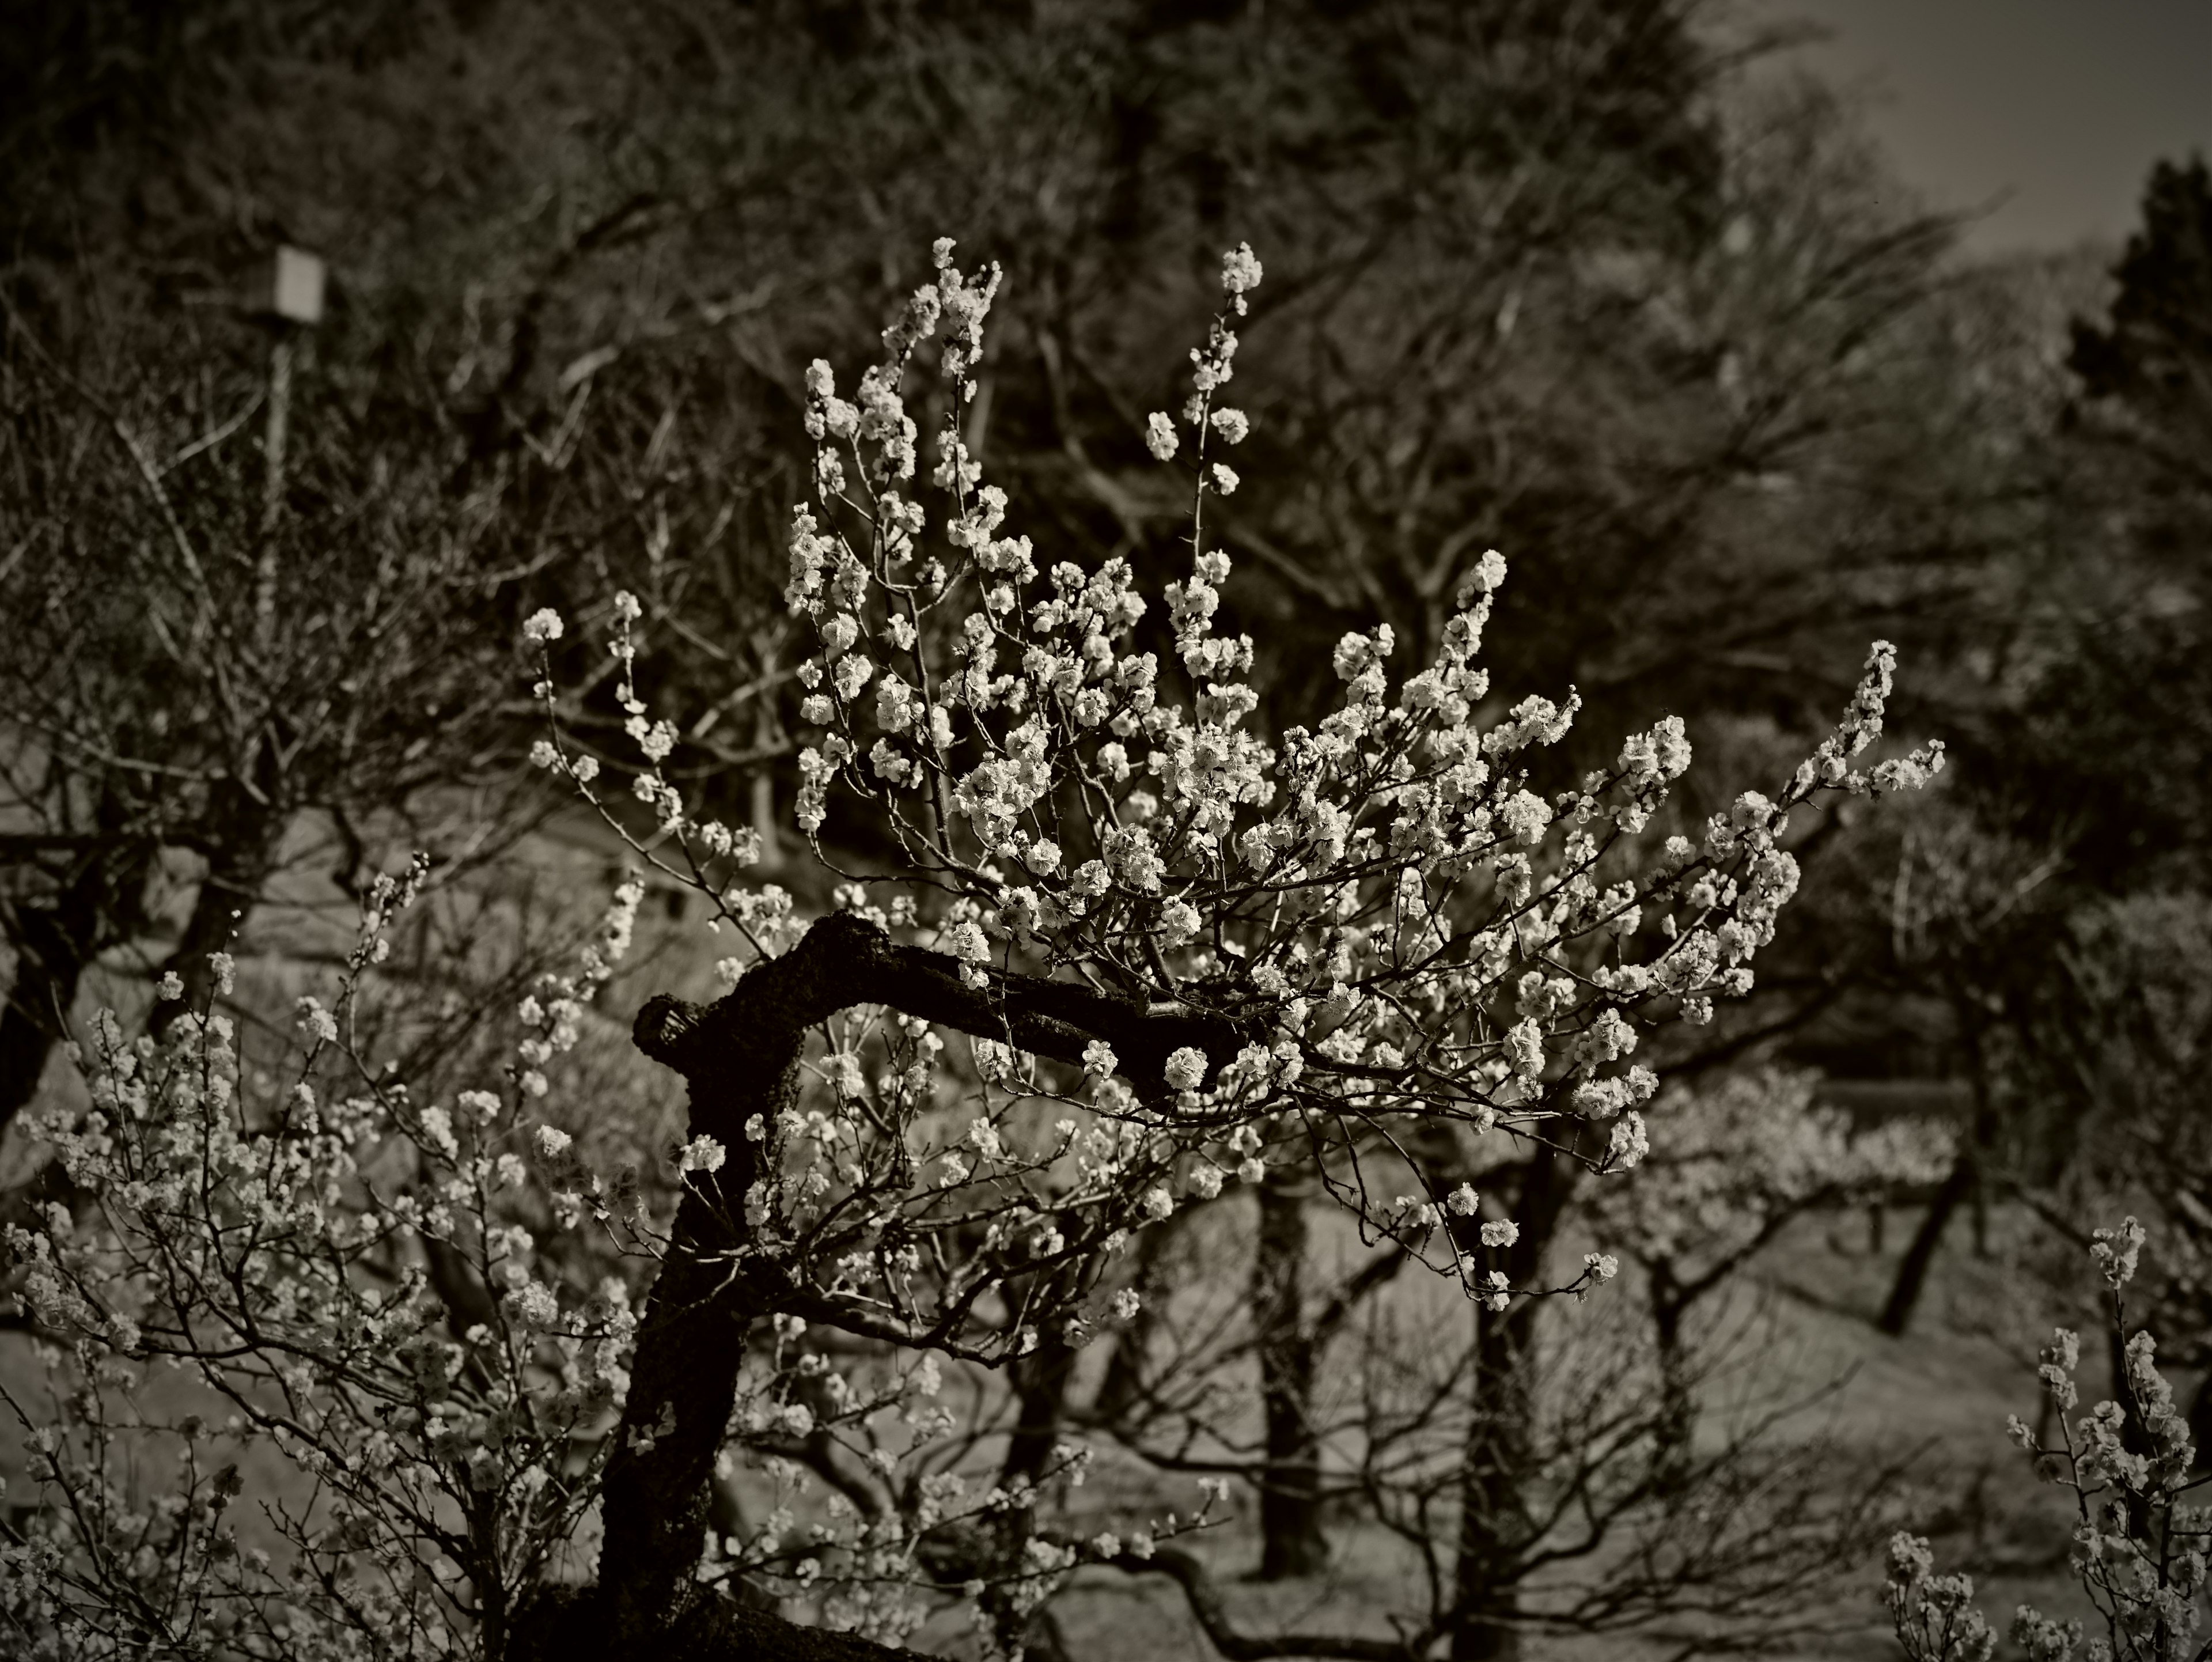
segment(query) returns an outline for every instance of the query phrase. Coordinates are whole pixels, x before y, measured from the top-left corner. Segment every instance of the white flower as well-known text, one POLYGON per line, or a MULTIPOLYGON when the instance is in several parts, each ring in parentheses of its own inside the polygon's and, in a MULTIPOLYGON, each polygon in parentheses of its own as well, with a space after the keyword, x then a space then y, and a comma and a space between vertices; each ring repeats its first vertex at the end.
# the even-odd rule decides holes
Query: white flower
POLYGON ((1213 411, 1210 417, 1211 425, 1226 443, 1234 445, 1241 442, 1249 433, 1249 422, 1244 412, 1236 409, 1223 409, 1213 411))
POLYGON ((1618 1272, 1618 1261, 1613 1255, 1592 1251, 1586 1254, 1583 1260, 1587 1272, 1599 1283, 1604 1283, 1614 1278, 1618 1272))
POLYGON ((532 1281, 514 1296, 514 1308, 526 1325, 542 1328, 550 1326, 558 1319, 559 1311, 556 1295, 541 1283, 532 1281))
POLYGON ((1542 800, 1528 791, 1521 790, 1504 804, 1501 814, 1508 827, 1522 843, 1534 844, 1540 839, 1553 819, 1552 810, 1542 800))
POLYGON ((1224 496, 1234 494, 1240 483, 1239 477, 1235 471, 1224 464, 1217 463, 1211 466, 1211 472, 1215 488, 1224 496))
POLYGON ((1472 1216, 1479 1210, 1480 1203, 1479 1196, 1471 1184, 1462 1184, 1447 1196, 1447 1204, 1449 1210, 1456 1215, 1472 1216))
POLYGON ((1178 441, 1172 421, 1165 412, 1155 411, 1147 419, 1146 440, 1148 449, 1156 460, 1164 461, 1170 460, 1176 453, 1178 441))
POLYGON ((1498 1248, 1510 1245, 1517 1240, 1519 1233, 1517 1225, 1510 1221, 1489 1221, 1481 1225, 1480 1233, 1482 1244, 1485 1247, 1498 1248))
POLYGON ((301 995, 295 1002, 295 1020, 304 1035, 319 1043, 334 1043, 339 1038, 335 1017, 313 995, 301 995))
POLYGON ((710 1174, 721 1169, 726 1160, 726 1149, 712 1136, 702 1135, 694 1138, 684 1147, 678 1159, 679 1173, 684 1174, 700 1170, 710 1174))
POLYGON ((533 644, 543 645, 561 638, 564 632, 564 624, 559 614, 551 608, 543 608, 532 614, 524 624, 524 639, 533 644))
POLYGON ((657 764, 673 751, 678 736, 672 724, 665 721, 658 721, 647 728, 642 717, 634 717, 630 724, 631 736, 635 739, 648 760, 657 764))
POLYGON ((2118 1229, 2101 1227, 2094 1231, 2091 1255, 2105 1282, 2115 1292, 2124 1286, 2136 1272, 2139 1254, 2147 1235, 2135 1216, 2128 1215, 2118 1229))
POLYGON ((1538 1020, 1532 1017, 1522 1020, 1506 1033, 1504 1043, 1506 1056, 1515 1075, 1534 1080, 1542 1073, 1546 1059, 1542 1041, 1543 1032, 1538 1020))
POLYGON ((173 971, 163 974, 156 986, 156 997, 162 1001, 174 1001, 183 997, 185 989, 181 977, 173 971))
POLYGON ((1134 1290, 1125 1288, 1115 1293, 1110 1302, 1110 1307, 1115 1318, 1125 1321, 1132 1319, 1138 1314, 1141 1307, 1141 1295, 1134 1290))
POLYGON ((1171 1052, 1165 1063, 1164 1073, 1168 1084, 1180 1091, 1196 1090, 1202 1081, 1208 1060, 1204 1051, 1194 1047, 1184 1046, 1171 1052))
POLYGON ((536 1132, 536 1141, 542 1154, 549 1157, 558 1156, 570 1148, 573 1140, 569 1133, 550 1125, 541 1125, 536 1132))
POLYGON ((1112 1048, 1102 1040, 1093 1039, 1085 1047, 1082 1054, 1082 1061, 1086 1074, 1094 1078, 1103 1080, 1111 1075, 1118 1068, 1118 1058, 1112 1048))
POLYGON ((1241 316, 1247 309, 1246 293, 1261 284, 1263 267, 1248 243, 1240 243, 1237 248, 1224 254, 1222 280, 1224 292, 1231 297, 1233 307, 1241 316))
POLYGON ((1174 1201, 1167 1189, 1163 1186, 1155 1186, 1142 1196, 1139 1201, 1140 1208, 1155 1221, 1164 1220, 1174 1212, 1174 1201))

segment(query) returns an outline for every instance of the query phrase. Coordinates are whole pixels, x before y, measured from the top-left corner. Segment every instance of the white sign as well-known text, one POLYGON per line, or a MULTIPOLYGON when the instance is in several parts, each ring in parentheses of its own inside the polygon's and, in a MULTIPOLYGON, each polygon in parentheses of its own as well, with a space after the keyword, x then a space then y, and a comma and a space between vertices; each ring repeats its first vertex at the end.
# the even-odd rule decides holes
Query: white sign
POLYGON ((280 246, 276 252, 271 300, 275 314, 297 324, 312 325, 319 322, 323 311, 326 271, 325 261, 314 254, 288 246, 280 246))

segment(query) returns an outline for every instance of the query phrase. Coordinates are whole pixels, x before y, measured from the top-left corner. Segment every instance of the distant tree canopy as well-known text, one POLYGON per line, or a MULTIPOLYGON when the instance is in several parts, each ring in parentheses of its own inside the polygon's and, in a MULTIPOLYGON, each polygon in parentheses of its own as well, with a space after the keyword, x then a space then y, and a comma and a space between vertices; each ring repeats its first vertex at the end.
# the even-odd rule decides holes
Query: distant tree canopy
POLYGON ((2105 559, 2077 603, 2081 623, 2063 673, 2052 675, 2030 715, 2044 752, 2095 769, 2084 809, 2098 825, 2087 849, 2098 872, 2110 883, 2204 880, 2205 765, 2212 758, 2212 643, 2206 636, 2206 607, 2212 603, 2212 176, 2200 160, 2155 166, 2142 196, 2142 222, 2112 271, 2112 295, 2106 320, 2075 321, 2069 365, 2081 382, 2081 403, 2067 432, 2075 456, 2070 484, 2100 521, 2105 559))
MULTIPOLYGON (((1176 506, 1144 478, 1137 412, 1162 390, 1146 345, 1190 320, 1179 274, 1232 234, 1261 247, 1285 283, 1254 321, 1271 365, 1247 399, 1282 415, 1248 463, 1256 490, 1224 528, 1256 558, 1225 604, 1317 653, 1346 628, 1389 620, 1409 655, 1431 650, 1468 553, 1496 542, 1524 550, 1501 686, 1577 682, 1593 701, 1659 695, 1802 719, 1851 673, 1859 626, 1955 587, 1958 491, 1941 462, 1945 440, 1991 417, 1929 386, 1898 328, 1931 294, 1942 228, 1888 209, 1844 120, 1814 97, 1748 101, 1730 75, 1759 43, 1686 0, 1073 7, 410 5, 330 9, 277 0, 211 0, 180 9, 27 9, 14 23, 44 71, 0 143, 19 165, 8 215, 18 295, 67 311, 87 267, 137 290, 139 308, 207 303, 281 238, 328 253, 339 288, 321 356, 358 364, 404 443, 443 442, 474 470, 560 475, 557 510, 532 487, 501 527, 560 599, 629 575, 715 606, 738 641, 760 631, 774 518, 794 495, 788 390, 806 359, 853 338, 894 300, 901 253, 945 233, 1006 263, 1017 301, 975 422, 978 445, 1069 545, 1170 558, 1176 506), (1644 624, 1726 617, 1729 650, 1699 661, 1652 654, 1644 624)), ((750 767, 778 733, 720 720, 695 764, 750 767)), ((664 642, 671 685, 693 679, 690 650, 664 642)), ((1270 693, 1299 716, 1299 679, 1270 693)))
POLYGON ((2212 408, 2212 175, 2201 156, 2185 165, 2161 161, 2154 167, 2142 198, 2142 227, 2132 235, 2112 274, 2118 288, 2105 326, 2084 320, 2075 326, 2071 363, 2090 399, 2120 399, 2149 417, 2173 419, 2188 411, 2202 420, 2212 408))

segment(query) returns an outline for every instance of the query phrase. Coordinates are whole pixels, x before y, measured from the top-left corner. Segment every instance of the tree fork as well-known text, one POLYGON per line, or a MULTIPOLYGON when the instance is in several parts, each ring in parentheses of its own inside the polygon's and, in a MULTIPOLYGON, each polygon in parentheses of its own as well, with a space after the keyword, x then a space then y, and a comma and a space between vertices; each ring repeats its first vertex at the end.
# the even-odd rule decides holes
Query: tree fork
POLYGON ((605 1478, 599 1593, 612 1637, 623 1647, 651 1642, 678 1623, 696 1597, 691 1573, 700 1556, 714 1463, 723 1443, 751 1322, 779 1307, 774 1280, 764 1263, 748 1261, 743 1197, 759 1176, 760 1147, 744 1134, 753 1114, 770 1119, 797 1101, 806 1029, 854 1001, 854 986, 887 942, 880 930, 842 915, 817 922, 790 953, 756 965, 732 993, 703 1011, 664 996, 647 1001, 633 1026, 637 1048, 683 1075, 689 1088, 690 1134, 714 1137, 728 1153, 723 1169, 694 1181, 679 1204, 666 1258, 645 1304, 624 1409, 605 1478))
POLYGON ((992 971, 981 989, 963 981, 960 964, 946 955, 893 942, 882 928, 851 913, 821 917, 791 951, 753 965, 728 995, 704 1009, 662 995, 644 1005, 633 1028, 638 1049, 684 1076, 690 1091, 690 1133, 716 1139, 728 1154, 721 1171, 696 1179, 679 1205, 666 1258, 644 1306, 626 1403, 605 1478, 599 1608, 617 1654, 648 1653, 701 1616, 692 1571, 700 1556, 714 1461, 722 1446, 751 1322, 785 1306, 790 1290, 768 1260, 750 1255, 743 1198, 759 1176, 760 1148, 744 1134, 753 1114, 769 1121, 798 1099, 806 1030, 848 1007, 874 1003, 1054 1058, 1076 1062, 1093 1038, 1115 1046, 1123 1074, 1149 1083, 1162 1080, 1167 1056, 1184 1044, 1200 1047, 1218 1066, 1249 1036, 1234 1020, 1175 1002, 1121 999, 1065 983, 992 971))

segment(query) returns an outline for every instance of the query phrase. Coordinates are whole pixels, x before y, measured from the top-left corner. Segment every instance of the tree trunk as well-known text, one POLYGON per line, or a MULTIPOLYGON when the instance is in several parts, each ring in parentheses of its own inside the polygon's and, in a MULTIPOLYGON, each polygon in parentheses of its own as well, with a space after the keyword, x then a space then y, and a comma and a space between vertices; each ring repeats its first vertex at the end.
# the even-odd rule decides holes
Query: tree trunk
POLYGON ((1305 1318, 1304 1288, 1308 1229, 1306 1187, 1298 1179, 1272 1173, 1260 1187, 1258 1229, 1253 1279, 1254 1319, 1258 1333, 1267 1458, 1259 1498, 1263 1552, 1258 1578, 1267 1582, 1318 1574, 1327 1567, 1328 1543, 1321 1525, 1319 1448, 1312 1416, 1316 1345, 1305 1318))
MULTIPOLYGON (((1512 1662, 1521 1655, 1517 1593, 1532 1527, 1525 1491, 1532 1456, 1536 1300, 1520 1298, 1500 1312, 1476 1304, 1473 1402, 1462 1473, 1462 1514, 1456 1565, 1452 1662, 1512 1662)), ((1502 1250, 1480 1249, 1478 1220, 1459 1220, 1454 1232, 1462 1251, 1485 1254, 1515 1287, 1528 1287, 1541 1275, 1546 1251, 1573 1181, 1556 1149, 1546 1143, 1533 1152, 1517 1187, 1512 1215, 1520 1230, 1516 1242, 1502 1250)))
POLYGON ((98 874, 88 870, 65 887, 52 907, 19 906, 13 913, 16 959, 13 982, 0 1013, 0 1129, 3 1127, 34 1098, 51 1051, 64 1032, 85 965, 96 951, 100 919, 98 874))
POLYGON ((1038 1349, 1018 1363, 1014 1373, 1018 1415, 1001 1468, 1002 1485, 1024 1481, 1034 1484, 1042 1476, 1060 1441, 1060 1432, 1066 1393, 1073 1377, 1079 1352, 1057 1338, 1041 1341, 1038 1349))
MULTIPOLYGON (((2187 1416, 2191 1440, 2195 1449, 2194 1469, 2200 1471, 2212 1470, 2212 1371, 2207 1371, 2192 1396, 2187 1416)), ((2047 1393, 2044 1393, 2045 1403, 2049 1400, 2047 1393)), ((2042 1439, 2039 1429, 2039 1441, 2042 1439)))
MULTIPOLYGON (((1034 1483, 1045 1470, 1060 1438, 1068 1389, 1072 1383, 1079 1353, 1059 1332, 1040 1333, 1036 1348, 1016 1361, 1009 1371, 1017 1403, 1017 1419, 1002 1465, 1002 1485, 1023 1479, 1034 1483)), ((1079 1282, 1072 1267, 1059 1275, 1057 1291, 1071 1291, 1079 1282)))
POLYGON ((229 949, 273 868, 280 828, 265 815, 247 820, 234 819, 200 883, 185 928, 162 967, 178 975, 185 988, 183 998, 156 1003, 151 1019, 152 1030, 160 1035, 185 1012, 206 1009, 216 985, 210 956, 229 949))
POLYGON ((1680 1492, 1694 1452, 1698 1405, 1680 1328, 1686 1305, 1669 1260, 1655 1261, 1650 1273, 1660 1396, 1659 1412, 1655 1433, 1654 1485, 1662 1495, 1680 1492))
POLYGON ((638 1017, 639 1047, 684 1072, 690 1087, 690 1135, 714 1136, 728 1154, 720 1172, 695 1179, 680 1202, 667 1254, 643 1309, 624 1413, 603 1482, 599 1595, 609 1637, 619 1654, 646 1656, 666 1643, 700 1599, 693 1574, 702 1553, 714 1467, 725 1438, 750 1325, 780 1306, 766 1265, 735 1256, 747 1243, 744 1197, 759 1174, 761 1145, 745 1137, 744 1123, 755 1113, 769 1121, 798 1100, 805 1028, 826 1012, 819 981, 830 953, 806 949, 823 930, 818 923, 798 949, 749 973, 744 1017, 717 1023, 713 1045, 696 1042, 703 1024, 665 999, 652 1001, 638 1017))
POLYGON ((1950 1218, 1976 1184, 1978 1174, 1972 1151, 1962 1151, 1937 1190, 1900 1263, 1892 1291, 1877 1323, 1881 1331, 1895 1337, 1905 1333, 1923 1288, 1927 1275, 1950 1218))
POLYGON ((33 1099, 52 1049, 64 1036, 84 970, 110 945, 136 934, 143 926, 143 892, 153 851, 151 843, 127 834, 127 809, 111 793, 102 792, 92 817, 100 840, 88 849, 61 880, 50 904, 15 904, 8 909, 10 940, 16 954, 13 981, 0 1014, 0 1130, 33 1099))
POLYGON ((543 1589, 517 1623, 519 1659, 585 1655, 655 1662, 676 1659, 879 1657, 903 1653, 784 1622, 701 1592, 694 1577, 709 1514, 709 1480, 726 1432, 749 1328, 757 1318, 807 1302, 771 1253, 756 1251, 744 1204, 762 1158, 744 1127, 755 1113, 769 1121, 797 1101, 806 1030, 845 1008, 873 1002, 1063 1060, 1078 1060, 1092 1037, 1114 1044, 1130 1077, 1161 1082, 1167 1056, 1187 1044, 1226 1056, 1248 1038, 1234 1023, 1177 1004, 1150 1005, 1035 977, 997 974, 986 989, 969 987, 949 957, 892 942, 882 928, 848 913, 817 919, 793 949, 752 967, 732 993, 705 1010, 656 997, 639 1013, 634 1034, 640 1050, 683 1075, 690 1088, 690 1134, 714 1137, 727 1153, 720 1172, 696 1178, 679 1206, 668 1250, 642 1313, 627 1399, 602 1483, 603 1543, 596 1591, 587 1598, 558 1589, 543 1589))
POLYGON ((1529 1460, 1528 1434, 1533 1405, 1528 1396, 1528 1371, 1533 1362, 1534 1304, 1523 1302, 1499 1313, 1476 1306, 1475 1404, 1463 1458, 1461 1531, 1455 1577, 1460 1618, 1452 1634, 1451 1662, 1515 1662, 1521 1654, 1521 1635, 1512 1619, 1517 1610, 1517 1561, 1530 1524, 1522 1487, 1529 1460))
POLYGON ((1165 1245, 1189 1214, 1181 1211, 1138 1234, 1133 1249, 1130 1286, 1142 1299, 1138 1313, 1114 1336, 1106 1367, 1090 1410, 1091 1420, 1110 1425, 1142 1412, 1142 1400, 1147 1389, 1146 1364, 1150 1342, 1159 1316, 1153 1297, 1154 1282, 1165 1245))
MULTIPOLYGON (((1966 1049, 1974 1105, 1972 1122, 1952 1169, 1938 1190, 1901 1263, 1888 1300, 1877 1322, 1881 1331, 1899 1337, 1908 1327, 1945 1228, 1961 1202, 1972 1196, 1978 1208, 1984 1204, 1980 1193, 1983 1160, 1997 1144, 1999 1126, 1979 1016, 1964 994, 1954 990, 1953 1001, 1960 1016, 1960 1037, 1966 1049)), ((1985 1246, 1985 1223, 1978 1215, 1977 1251, 1985 1246)))
MULTIPOLYGON (((1059 1440, 1067 1390, 1072 1383, 1079 1353, 1057 1334, 1040 1337, 1038 1347, 1010 1367, 1018 1415, 1001 1466, 1000 1485, 1011 1490, 1019 1484, 1034 1485, 1045 1472, 1059 1440)), ((981 1601, 1002 1652, 1049 1655, 1064 1649, 1046 1605, 1024 1612, 1008 1596, 1007 1587, 994 1584, 987 1589, 981 1601)), ((996 1575, 1016 1571, 1036 1525, 1034 1507, 1022 1507, 1003 1512, 988 1551, 995 1555, 997 1562, 976 1565, 970 1574, 996 1575)))

